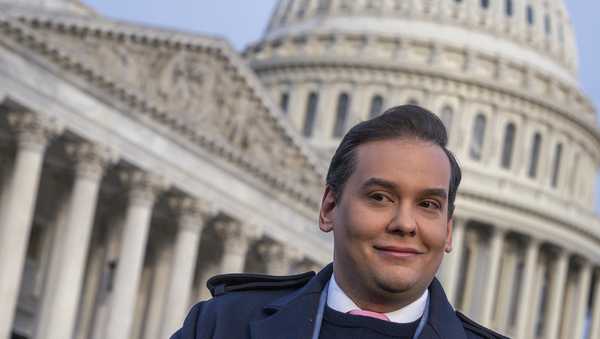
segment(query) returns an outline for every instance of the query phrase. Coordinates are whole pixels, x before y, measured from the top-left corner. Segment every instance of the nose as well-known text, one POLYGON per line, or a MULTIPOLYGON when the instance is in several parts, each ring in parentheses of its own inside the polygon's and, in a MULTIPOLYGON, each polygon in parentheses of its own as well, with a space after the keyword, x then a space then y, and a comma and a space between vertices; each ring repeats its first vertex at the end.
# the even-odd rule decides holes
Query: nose
POLYGON ((397 234, 401 236, 408 236, 413 237, 416 235, 417 223, 415 218, 415 214, 411 206, 399 206, 396 211, 394 216, 388 225, 387 230, 388 232, 397 234))

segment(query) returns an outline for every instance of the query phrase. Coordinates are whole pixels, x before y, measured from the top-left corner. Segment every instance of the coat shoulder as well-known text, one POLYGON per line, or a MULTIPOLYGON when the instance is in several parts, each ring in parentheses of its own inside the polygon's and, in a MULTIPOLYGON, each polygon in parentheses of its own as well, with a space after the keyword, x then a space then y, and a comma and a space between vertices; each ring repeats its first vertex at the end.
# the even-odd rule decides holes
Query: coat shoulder
POLYGON ((477 336, 476 338, 494 339, 511 339, 491 330, 479 324, 460 312, 456 311, 457 316, 463 324, 463 326, 467 332, 471 332, 477 336))
POLYGON ((214 276, 207 281, 207 286, 213 297, 220 296, 231 292, 254 291, 271 291, 298 288, 304 286, 309 280, 315 276, 315 272, 308 272, 299 274, 284 276, 276 276, 260 274, 226 274, 214 276))

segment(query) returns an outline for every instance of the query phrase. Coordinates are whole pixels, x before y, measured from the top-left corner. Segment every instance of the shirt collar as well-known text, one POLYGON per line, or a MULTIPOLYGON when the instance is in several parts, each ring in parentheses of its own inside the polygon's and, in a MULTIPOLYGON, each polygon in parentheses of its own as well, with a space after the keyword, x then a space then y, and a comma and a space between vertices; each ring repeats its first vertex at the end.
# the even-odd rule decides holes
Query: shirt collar
MULTIPOLYGON (((412 303, 398 310, 384 314, 393 322, 398 323, 407 323, 416 321, 422 316, 426 306, 429 293, 427 289, 426 289, 422 296, 412 303)), ((360 309, 346 294, 338 285, 333 274, 332 275, 328 286, 327 305, 331 308, 339 312, 346 313, 352 310, 360 309)))

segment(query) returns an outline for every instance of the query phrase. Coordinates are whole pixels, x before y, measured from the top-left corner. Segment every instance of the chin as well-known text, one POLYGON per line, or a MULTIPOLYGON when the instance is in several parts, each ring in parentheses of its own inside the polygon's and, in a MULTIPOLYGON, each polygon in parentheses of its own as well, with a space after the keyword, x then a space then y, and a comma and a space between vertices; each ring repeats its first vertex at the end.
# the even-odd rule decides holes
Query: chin
POLYGON ((401 293, 412 290, 418 285, 419 278, 415 277, 411 277, 411 274, 407 274, 405 271, 404 273, 389 275, 381 277, 378 279, 377 283, 381 289, 389 293, 401 293))

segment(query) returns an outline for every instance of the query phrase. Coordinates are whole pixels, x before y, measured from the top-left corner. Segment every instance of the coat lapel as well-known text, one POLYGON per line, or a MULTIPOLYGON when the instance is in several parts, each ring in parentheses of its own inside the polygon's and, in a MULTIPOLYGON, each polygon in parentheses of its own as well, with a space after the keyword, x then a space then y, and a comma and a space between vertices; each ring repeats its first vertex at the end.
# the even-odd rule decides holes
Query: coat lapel
POLYGON ((462 323, 449 303, 441 285, 435 277, 429 288, 430 295, 429 316, 427 324, 418 339, 467 339, 462 323))
POLYGON ((266 318, 250 323, 250 333, 252 339, 307 339, 311 337, 314 325, 315 318, 321 291, 331 276, 332 272, 332 263, 322 270, 301 289, 287 296, 281 298, 266 306, 263 311, 267 314, 271 314, 266 318))

